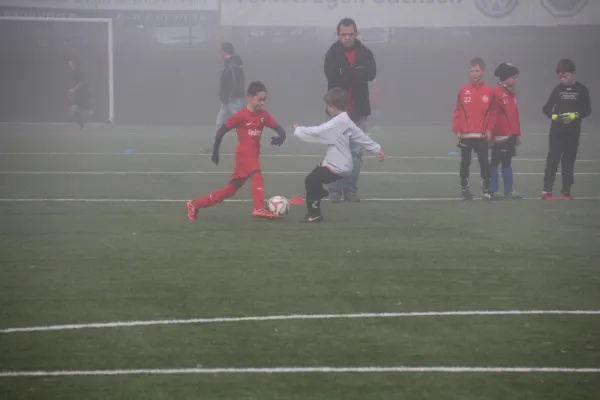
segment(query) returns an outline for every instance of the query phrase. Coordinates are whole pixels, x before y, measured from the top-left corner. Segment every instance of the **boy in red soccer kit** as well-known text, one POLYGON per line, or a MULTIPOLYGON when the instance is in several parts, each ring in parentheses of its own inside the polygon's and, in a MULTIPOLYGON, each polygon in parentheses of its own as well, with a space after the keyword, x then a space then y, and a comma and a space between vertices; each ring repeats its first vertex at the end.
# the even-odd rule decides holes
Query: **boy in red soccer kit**
POLYGON ((461 158, 460 175, 463 200, 472 200, 473 196, 469 187, 469 173, 473 149, 478 156, 480 166, 483 189, 483 200, 491 200, 490 183, 489 148, 488 143, 491 139, 490 123, 493 98, 493 89, 485 84, 483 77, 485 69, 485 62, 480 58, 473 58, 469 64, 470 83, 460 89, 453 117, 452 130, 459 141, 457 146, 461 151, 461 158))
POLYGON ((516 148, 520 143, 521 134, 519 113, 515 89, 517 82, 519 71, 514 65, 507 63, 502 63, 495 69, 495 75, 498 79, 498 84, 494 90, 493 113, 490 124, 493 140, 491 160, 491 177, 490 190, 493 201, 505 198, 519 199, 521 198, 513 189, 513 172, 511 164, 512 159, 516 154, 516 148), (504 189, 503 194, 499 192, 499 168, 501 164, 501 172, 504 189))
POLYGON ((253 217, 271 219, 279 218, 279 215, 265 210, 263 179, 259 160, 262 131, 265 126, 271 128, 277 132, 278 136, 271 138, 271 145, 281 146, 285 140, 286 136, 285 130, 279 125, 267 111, 262 109, 267 98, 267 89, 261 82, 252 82, 249 86, 247 92, 247 106, 235 114, 223 125, 218 130, 215 139, 212 157, 213 162, 218 166, 220 144, 225 133, 235 128, 237 131, 239 143, 236 152, 236 166, 228 185, 196 200, 187 202, 188 220, 196 220, 198 209, 210 207, 232 196, 250 179, 252 184, 252 194, 254 205, 253 217))

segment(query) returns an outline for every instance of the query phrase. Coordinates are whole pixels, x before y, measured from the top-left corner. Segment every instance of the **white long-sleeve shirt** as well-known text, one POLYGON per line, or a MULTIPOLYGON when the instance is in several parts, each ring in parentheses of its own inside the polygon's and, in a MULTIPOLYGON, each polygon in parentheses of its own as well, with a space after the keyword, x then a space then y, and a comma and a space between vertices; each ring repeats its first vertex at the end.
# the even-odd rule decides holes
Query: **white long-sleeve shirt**
POLYGON ((325 158, 322 165, 328 168, 334 172, 341 175, 346 175, 352 171, 353 167, 353 161, 350 147, 350 143, 357 143, 367 150, 377 153, 381 151, 381 146, 364 133, 350 118, 345 111, 323 124, 313 127, 306 127, 300 126, 295 129, 294 135, 305 142, 326 144, 328 146, 325 158))

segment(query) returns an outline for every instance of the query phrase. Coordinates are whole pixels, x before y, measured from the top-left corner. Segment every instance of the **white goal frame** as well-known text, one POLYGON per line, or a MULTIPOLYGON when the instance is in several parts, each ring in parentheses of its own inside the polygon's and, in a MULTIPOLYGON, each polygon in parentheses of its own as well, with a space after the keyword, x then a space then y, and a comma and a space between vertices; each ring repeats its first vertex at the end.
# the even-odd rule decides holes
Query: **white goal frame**
POLYGON ((107 23, 108 47, 108 65, 109 71, 108 75, 109 85, 109 119, 114 123, 114 49, 113 20, 110 18, 63 18, 41 17, 24 17, 0 16, 0 21, 6 20, 15 21, 34 21, 54 22, 77 23, 107 23))

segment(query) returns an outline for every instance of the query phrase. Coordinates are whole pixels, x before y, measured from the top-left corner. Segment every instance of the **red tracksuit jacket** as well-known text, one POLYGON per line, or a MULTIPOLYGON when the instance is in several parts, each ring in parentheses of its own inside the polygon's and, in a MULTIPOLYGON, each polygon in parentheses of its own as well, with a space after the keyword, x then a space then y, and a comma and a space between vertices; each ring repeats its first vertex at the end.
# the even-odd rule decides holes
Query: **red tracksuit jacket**
POLYGON ((493 103, 493 95, 494 89, 482 82, 475 84, 468 84, 460 89, 453 117, 452 130, 458 138, 486 138, 485 134, 493 125, 491 111, 493 103))
POLYGON ((492 121, 495 125, 491 127, 494 142, 498 143, 503 141, 514 135, 519 136, 521 135, 519 112, 516 93, 509 91, 503 85, 498 85, 494 90, 494 106, 492 112, 492 121))

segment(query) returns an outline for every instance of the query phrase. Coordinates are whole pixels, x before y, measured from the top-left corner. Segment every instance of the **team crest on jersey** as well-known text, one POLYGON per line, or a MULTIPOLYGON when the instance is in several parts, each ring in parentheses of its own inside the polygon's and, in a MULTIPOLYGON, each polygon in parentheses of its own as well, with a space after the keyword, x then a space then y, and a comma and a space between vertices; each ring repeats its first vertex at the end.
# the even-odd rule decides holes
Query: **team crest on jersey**
POLYGON ((485 96, 482 96, 482 101, 485 103, 489 102, 489 97, 487 95, 483 95, 485 96))
POLYGON ((465 93, 465 95, 471 95, 471 91, 470 90, 466 90, 465 93))
POLYGON ((475 0, 475 3, 478 9, 485 15, 491 18, 502 18, 507 16, 512 13, 519 4, 519 0, 475 0))

